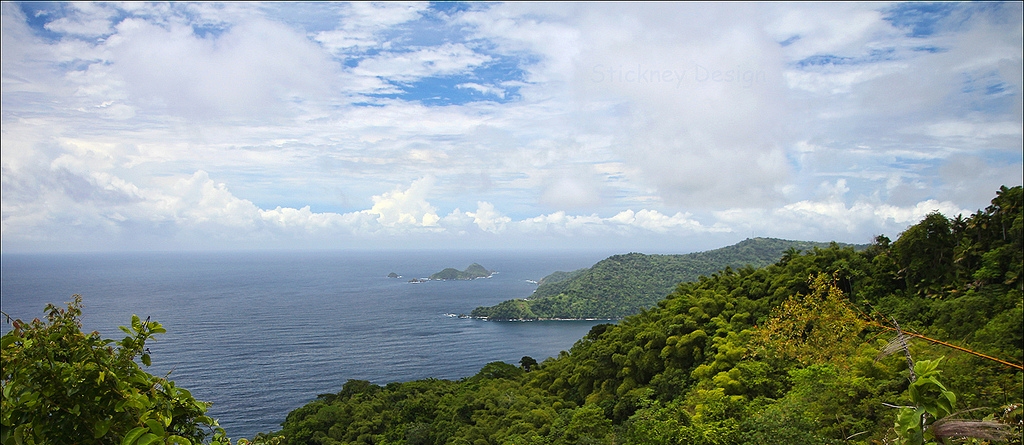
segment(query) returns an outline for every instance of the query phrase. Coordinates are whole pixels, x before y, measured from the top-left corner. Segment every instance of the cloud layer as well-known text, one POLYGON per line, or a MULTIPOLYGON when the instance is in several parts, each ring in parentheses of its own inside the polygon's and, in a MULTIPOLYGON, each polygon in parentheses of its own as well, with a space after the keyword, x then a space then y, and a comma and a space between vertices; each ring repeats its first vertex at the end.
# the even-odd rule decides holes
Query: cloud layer
POLYGON ((2 239, 4 251, 121 249, 420 247, 603 247, 618 249, 684 251, 716 247, 754 235, 864 243, 879 233, 894 236, 932 210, 951 215, 983 208, 999 186, 1022 183, 1022 9, 1020 4, 628 4, 250 4, 180 3, 153 5, 3 3, 2 8, 2 239))

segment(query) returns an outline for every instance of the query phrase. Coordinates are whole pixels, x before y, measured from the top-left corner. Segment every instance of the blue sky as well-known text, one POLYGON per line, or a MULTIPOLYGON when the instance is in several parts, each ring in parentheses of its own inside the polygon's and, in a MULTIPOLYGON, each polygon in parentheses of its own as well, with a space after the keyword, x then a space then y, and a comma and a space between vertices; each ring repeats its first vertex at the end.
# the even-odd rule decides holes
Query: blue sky
POLYGON ((122 4, 2 2, 2 251, 414 248, 585 248, 653 252, 685 252, 719 247, 755 236, 865 243, 880 233, 893 237, 931 211, 968 214, 986 206, 999 186, 1022 183, 1022 7, 1019 3, 695 3, 437 3, 198 3, 122 4))

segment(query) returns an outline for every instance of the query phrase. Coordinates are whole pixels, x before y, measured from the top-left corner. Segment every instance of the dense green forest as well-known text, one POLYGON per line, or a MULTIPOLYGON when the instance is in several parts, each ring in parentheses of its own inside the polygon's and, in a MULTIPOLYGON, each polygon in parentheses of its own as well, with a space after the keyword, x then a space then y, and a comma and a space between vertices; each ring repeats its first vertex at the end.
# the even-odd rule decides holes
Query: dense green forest
POLYGON ((491 307, 477 307, 470 316, 495 320, 570 319, 617 319, 638 313, 643 309, 653 307, 680 283, 695 281, 701 276, 708 275, 726 268, 759 267, 771 264, 787 255, 791 256, 817 248, 829 247, 829 243, 821 243, 764 238, 754 238, 726 247, 708 251, 679 255, 649 255, 634 253, 612 256, 590 267, 571 272, 556 272, 540 280, 537 290, 527 299, 508 300, 491 307))
POLYGON ((1021 187, 1003 188, 989 207, 966 218, 931 214, 892 241, 881 235, 864 251, 835 245, 785 257, 765 268, 730 268, 679 286, 654 306, 615 324, 599 324, 569 350, 539 363, 525 356, 519 365, 491 362, 473 377, 455 381, 429 379, 381 386, 354 380, 290 413, 279 432, 260 438, 290 444, 854 444, 891 443, 905 444, 1021 442, 1024 326, 1021 187))

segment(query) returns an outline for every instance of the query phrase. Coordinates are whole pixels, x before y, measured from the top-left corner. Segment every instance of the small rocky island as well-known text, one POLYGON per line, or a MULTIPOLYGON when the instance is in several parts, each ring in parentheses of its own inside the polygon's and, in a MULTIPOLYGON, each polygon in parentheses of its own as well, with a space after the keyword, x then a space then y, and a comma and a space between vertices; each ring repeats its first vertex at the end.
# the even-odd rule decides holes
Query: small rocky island
POLYGON ((447 268, 430 276, 429 280, 470 280, 478 278, 486 278, 491 276, 495 272, 488 270, 479 264, 473 263, 464 270, 460 271, 454 268, 447 268))

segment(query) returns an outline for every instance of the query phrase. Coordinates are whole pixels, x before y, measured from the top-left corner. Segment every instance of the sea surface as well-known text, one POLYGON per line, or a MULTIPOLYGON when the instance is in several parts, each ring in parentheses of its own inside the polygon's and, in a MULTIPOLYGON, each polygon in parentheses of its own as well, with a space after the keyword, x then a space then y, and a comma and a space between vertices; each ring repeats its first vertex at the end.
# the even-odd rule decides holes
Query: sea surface
MULTIPOLYGON (((42 318, 46 303, 65 304, 73 294, 83 295, 83 330, 119 340, 124 334, 116 327, 129 324, 132 313, 161 322, 168 332, 147 345, 153 354, 149 373, 169 376, 198 399, 214 403, 209 412, 236 439, 279 429, 287 413, 325 393, 335 393, 348 379, 363 379, 379 384, 428 378, 457 379, 474 375, 486 362, 501 361, 517 364, 524 355, 541 361, 568 349, 598 321, 490 322, 451 316, 509 299, 528 297, 537 286, 533 282, 557 270, 569 271, 589 266, 615 252, 345 251, 321 252, 34 254, 2 254, 2 311, 17 319, 42 318), (475 262, 497 272, 490 278, 467 281, 432 281, 416 284, 407 282, 453 266, 461 270, 475 262), (387 278, 391 271, 403 278, 387 278)), ((5 319, 0 325, 2 332, 11 330, 5 319)))

